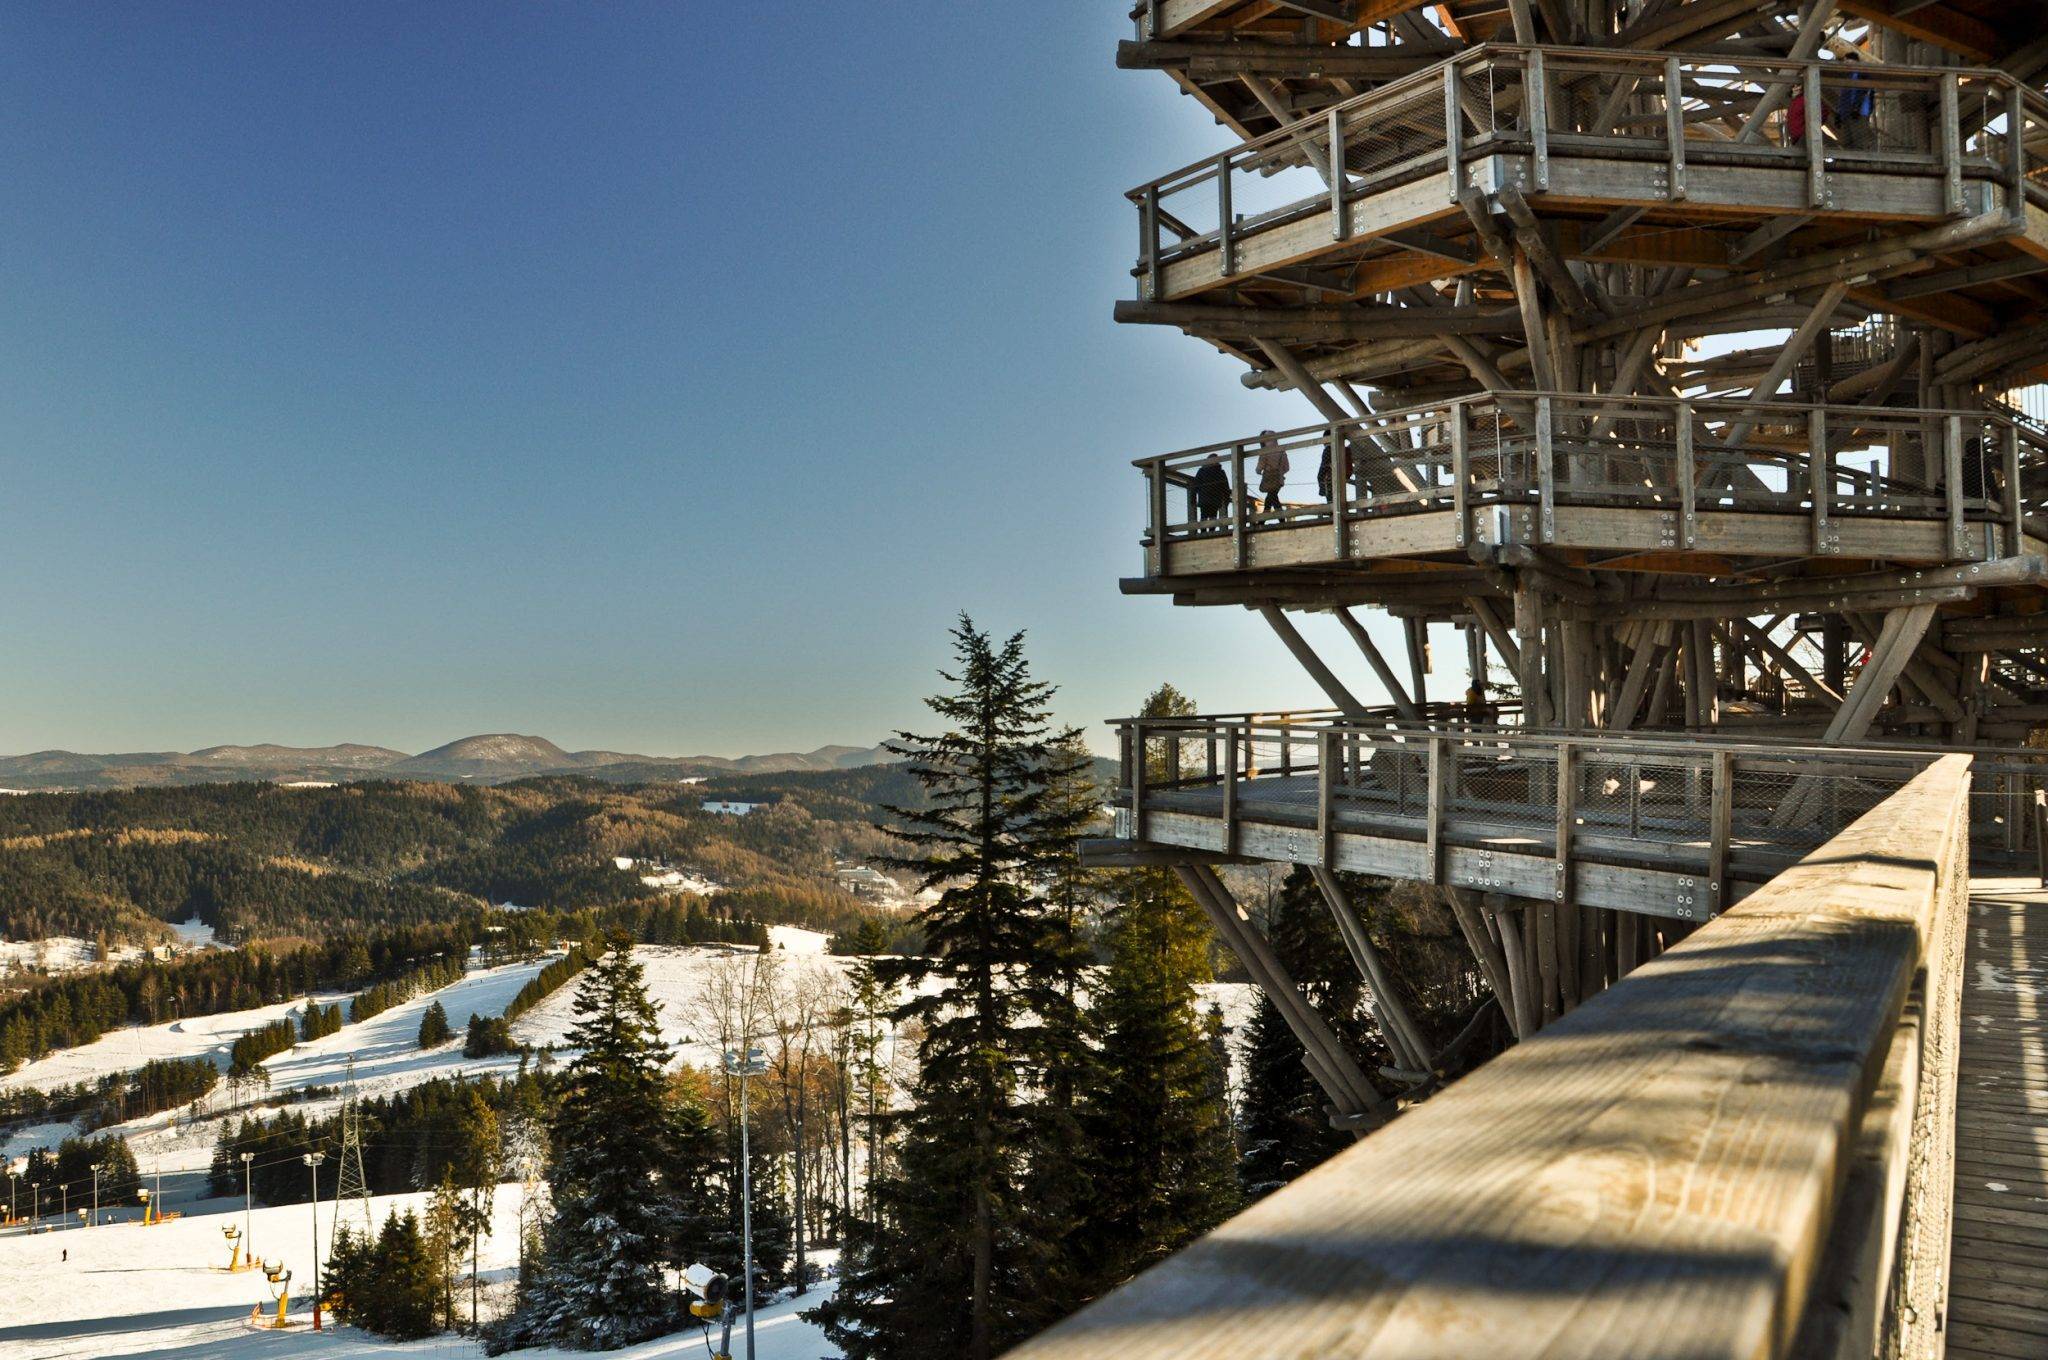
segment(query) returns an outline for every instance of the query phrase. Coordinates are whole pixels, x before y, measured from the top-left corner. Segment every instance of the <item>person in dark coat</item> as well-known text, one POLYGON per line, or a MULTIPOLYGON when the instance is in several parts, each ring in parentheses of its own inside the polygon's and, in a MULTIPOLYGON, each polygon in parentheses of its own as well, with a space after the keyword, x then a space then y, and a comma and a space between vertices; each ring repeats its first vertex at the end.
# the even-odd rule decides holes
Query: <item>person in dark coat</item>
POLYGON ((1230 484, 1219 455, 1211 454, 1200 466, 1194 476, 1193 487, 1196 505, 1197 518, 1205 521, 1220 518, 1230 498, 1230 484))

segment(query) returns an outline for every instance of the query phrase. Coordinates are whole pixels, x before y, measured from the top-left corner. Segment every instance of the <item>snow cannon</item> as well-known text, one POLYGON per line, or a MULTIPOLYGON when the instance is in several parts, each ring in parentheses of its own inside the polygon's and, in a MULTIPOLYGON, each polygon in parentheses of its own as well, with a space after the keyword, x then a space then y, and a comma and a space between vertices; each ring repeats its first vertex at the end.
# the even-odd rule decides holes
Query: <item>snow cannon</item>
POLYGON ((279 1262, 264 1262, 262 1267, 277 1305, 276 1320, 270 1325, 277 1329, 289 1328, 287 1313, 292 1273, 279 1262))
POLYGON ((221 1230, 225 1240, 229 1243, 231 1250, 230 1261, 226 1269, 230 1274, 242 1269, 240 1256, 241 1232, 240 1228, 234 1225, 224 1225, 221 1230))
POLYGON ((721 1323, 721 1339, 710 1360, 731 1360, 730 1352, 735 1286, 729 1278, 700 1263, 694 1263, 683 1272, 682 1282, 685 1290, 697 1296, 689 1305, 691 1315, 703 1321, 707 1328, 712 1319, 721 1323))

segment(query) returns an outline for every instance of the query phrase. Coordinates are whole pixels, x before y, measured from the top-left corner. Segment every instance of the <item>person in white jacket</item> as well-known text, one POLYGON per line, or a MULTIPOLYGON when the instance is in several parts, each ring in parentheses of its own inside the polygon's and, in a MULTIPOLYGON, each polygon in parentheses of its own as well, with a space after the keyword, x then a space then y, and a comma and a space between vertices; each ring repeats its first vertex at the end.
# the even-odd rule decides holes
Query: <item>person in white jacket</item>
POLYGON ((1280 493, 1283 488, 1290 467, 1288 454, 1275 440, 1273 430, 1261 431, 1261 450, 1255 464, 1259 489, 1264 496, 1263 510, 1268 513, 1278 512, 1281 507, 1280 493))

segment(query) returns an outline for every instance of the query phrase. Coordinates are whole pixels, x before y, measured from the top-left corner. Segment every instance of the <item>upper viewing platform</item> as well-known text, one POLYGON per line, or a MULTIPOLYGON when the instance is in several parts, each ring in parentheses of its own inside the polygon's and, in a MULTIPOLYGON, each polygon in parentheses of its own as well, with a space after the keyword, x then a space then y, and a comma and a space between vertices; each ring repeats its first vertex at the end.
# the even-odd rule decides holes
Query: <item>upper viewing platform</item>
POLYGON ((2014 416, 1967 411, 1501 392, 1284 430, 1137 460, 1148 485, 1146 575, 1153 580, 1438 556, 1467 564, 1491 548, 1517 543, 1600 554, 1597 565, 1613 570, 1678 568, 1713 574, 1748 559, 1839 558, 1940 565, 2040 554, 2048 537, 2048 439, 2014 416))
POLYGON ((1564 280, 1579 261, 1709 271, 1758 276, 1768 298, 1847 273, 1847 303, 1939 320, 1966 335, 1990 335, 2016 300, 2006 283, 2048 266, 2048 99, 1999 70, 1490 44, 1338 103, 1129 191, 1141 222, 1135 300, 1118 306, 1121 320, 1176 325, 1256 364, 1256 340, 1287 340, 1312 371, 1322 355, 1379 341, 1378 352, 1352 358, 1343 376, 1367 379, 1396 372, 1436 335, 1527 337, 1511 293, 1429 310, 1337 304, 1510 266, 1518 246, 1560 291, 1578 344, 1713 312, 1711 290, 1692 290, 1681 307, 1623 307, 1564 280), (1805 109, 1821 109, 1818 135, 1807 137, 1805 109))

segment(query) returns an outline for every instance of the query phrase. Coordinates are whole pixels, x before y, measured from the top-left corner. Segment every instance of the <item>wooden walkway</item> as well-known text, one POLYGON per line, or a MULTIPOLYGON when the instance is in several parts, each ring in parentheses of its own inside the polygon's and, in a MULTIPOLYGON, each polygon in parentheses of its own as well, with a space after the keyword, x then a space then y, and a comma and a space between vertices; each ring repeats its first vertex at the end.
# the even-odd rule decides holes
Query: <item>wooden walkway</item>
POLYGON ((2024 879, 1979 878, 1972 883, 1958 1089, 1956 1187, 1946 1337, 1950 1357, 2048 1357, 2048 893, 2024 879))

